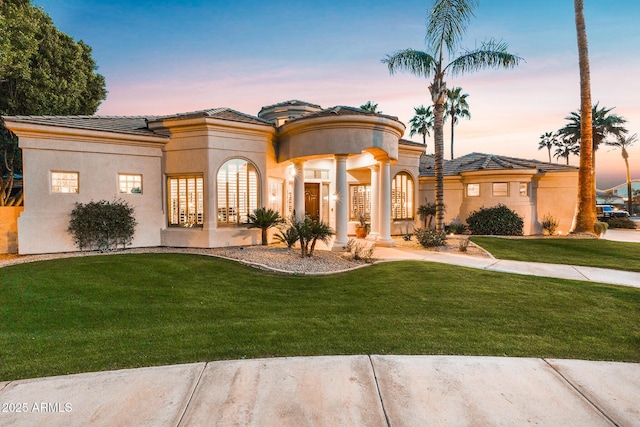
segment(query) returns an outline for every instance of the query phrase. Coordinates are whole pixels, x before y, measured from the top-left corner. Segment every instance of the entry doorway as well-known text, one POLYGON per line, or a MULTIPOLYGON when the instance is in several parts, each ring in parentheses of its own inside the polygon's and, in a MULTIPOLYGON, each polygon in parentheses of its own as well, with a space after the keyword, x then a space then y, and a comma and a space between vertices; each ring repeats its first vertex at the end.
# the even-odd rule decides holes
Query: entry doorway
POLYGON ((310 216, 312 220, 320 220, 320 183, 305 183, 305 213, 310 216))

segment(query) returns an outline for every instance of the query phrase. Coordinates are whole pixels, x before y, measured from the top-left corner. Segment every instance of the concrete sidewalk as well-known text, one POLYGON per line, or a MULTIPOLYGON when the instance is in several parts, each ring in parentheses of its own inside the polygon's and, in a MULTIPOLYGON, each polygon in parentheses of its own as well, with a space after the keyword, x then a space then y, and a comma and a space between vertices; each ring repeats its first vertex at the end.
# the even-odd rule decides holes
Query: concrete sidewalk
POLYGON ((640 364, 520 358, 434 356, 334 356, 225 361, 101 372, 0 383, 0 426, 293 426, 498 426, 531 425, 567 426, 640 426, 640 364))
POLYGON ((640 273, 581 266, 574 266, 563 264, 551 264, 517 261, 503 260, 431 251, 415 250, 404 248, 397 248, 375 247, 374 258, 381 261, 414 260, 437 262, 492 271, 576 280, 627 286, 640 287, 640 273))

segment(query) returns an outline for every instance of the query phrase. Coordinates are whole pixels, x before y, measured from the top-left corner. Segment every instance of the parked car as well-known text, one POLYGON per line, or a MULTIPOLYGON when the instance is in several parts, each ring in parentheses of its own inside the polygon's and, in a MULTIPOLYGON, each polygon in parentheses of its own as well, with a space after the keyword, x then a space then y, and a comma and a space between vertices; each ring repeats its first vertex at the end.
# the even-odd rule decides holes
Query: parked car
POLYGON ((629 214, 626 210, 618 209, 610 205, 596 205, 597 216, 599 220, 618 217, 621 218, 628 218, 629 214))

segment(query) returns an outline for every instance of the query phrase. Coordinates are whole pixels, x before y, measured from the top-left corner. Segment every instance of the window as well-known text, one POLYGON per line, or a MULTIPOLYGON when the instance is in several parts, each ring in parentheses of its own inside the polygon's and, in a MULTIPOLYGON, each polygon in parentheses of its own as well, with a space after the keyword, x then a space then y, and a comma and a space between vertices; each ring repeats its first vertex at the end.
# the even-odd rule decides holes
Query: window
POLYGON ((79 193, 79 173, 75 172, 51 172, 51 189, 52 193, 79 193))
POLYGON ((492 184, 492 192, 493 196, 501 197, 504 196, 508 196, 508 183, 502 182, 497 182, 492 184))
POLYGON ((283 180, 274 178, 268 178, 268 189, 269 187, 268 196, 269 200, 268 204, 268 208, 278 212, 282 213, 284 200, 283 189, 283 180))
POLYGON ((467 184, 467 197, 479 197, 480 195, 480 185, 476 183, 477 184, 467 184))
POLYGON ((201 176, 184 176, 182 177, 168 177, 168 183, 169 211, 168 213, 170 226, 181 226, 185 227, 202 226, 204 222, 204 202, 203 179, 201 176))
POLYGON ((391 196, 392 212, 392 217, 394 220, 401 219, 413 219, 413 202, 414 192, 413 181, 409 173, 401 172, 394 177, 392 183, 392 192, 391 196))
POLYGON ((351 185, 349 193, 350 195, 350 220, 359 220, 360 216, 364 216, 368 220, 370 219, 371 199, 371 185, 351 185))
POLYGON ((235 225, 247 223, 249 213, 258 208, 259 188, 257 170, 254 165, 245 160, 239 159, 233 159, 226 162, 219 170, 217 176, 218 224, 227 225, 235 225))
POLYGON ((118 174, 119 188, 119 192, 129 194, 142 194, 142 175, 132 174, 133 175, 125 174, 118 174))
POLYGON ((528 183, 524 182, 520 182, 519 185, 519 192, 520 196, 528 196, 528 183))

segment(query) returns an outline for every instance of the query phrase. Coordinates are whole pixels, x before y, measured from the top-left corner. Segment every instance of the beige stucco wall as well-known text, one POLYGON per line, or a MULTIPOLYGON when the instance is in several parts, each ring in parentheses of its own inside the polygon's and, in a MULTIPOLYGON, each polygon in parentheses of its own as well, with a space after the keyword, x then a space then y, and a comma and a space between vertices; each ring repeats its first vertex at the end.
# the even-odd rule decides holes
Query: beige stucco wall
POLYGON ((425 199, 420 196, 419 167, 420 156, 424 153, 424 146, 416 145, 398 144, 398 151, 399 153, 397 161, 391 165, 390 171, 392 181, 398 173, 404 172, 409 174, 413 181, 414 192, 413 197, 413 220, 392 220, 391 227, 391 235, 402 235, 413 232, 417 228, 422 227, 422 222, 417 212, 418 207, 425 203, 425 199))
MULTIPOLYGON (((260 229, 250 229, 245 226, 219 226, 217 220, 216 178, 220 167, 229 160, 238 158, 250 161, 257 168, 260 185, 260 195, 259 206, 265 206, 267 199, 267 185, 269 174, 267 164, 275 164, 275 154, 273 143, 274 127, 267 125, 258 125, 207 118, 169 120, 162 124, 171 136, 170 142, 166 145, 163 169, 165 177, 173 175, 200 175, 204 176, 205 206, 205 217, 203 227, 186 228, 182 227, 169 227, 165 219, 162 232, 162 245, 180 247, 217 247, 260 244, 260 229)), ((165 190, 162 200, 166 211, 166 181, 163 186, 165 190)))
MULTIPOLYGON (((524 222, 523 231, 524 235, 541 234, 542 230, 540 223, 545 213, 549 212, 560 221, 559 231, 565 234, 569 231, 575 208, 575 196, 577 189, 577 171, 554 172, 540 173, 536 170, 510 170, 506 171, 484 171, 470 172, 457 176, 444 177, 445 225, 455 221, 465 223, 469 214, 483 207, 493 207, 503 203, 522 217, 524 222), (493 196, 492 191, 492 184, 497 182, 507 182, 509 186, 508 196, 493 196), (471 183, 480 185, 480 196, 466 197, 466 185, 471 183), (519 194, 519 183, 528 183, 528 196, 523 196, 519 194)), ((428 197, 430 202, 435 200, 434 177, 422 177, 420 187, 420 193, 422 197, 428 197)))
POLYGON ((67 229, 69 222, 69 214, 74 208, 76 203, 87 203, 92 201, 121 199, 129 203, 134 209, 137 224, 132 247, 156 246, 160 244, 160 230, 163 224, 163 216, 161 190, 161 147, 164 141, 160 139, 141 141, 132 136, 127 140, 114 140, 108 135, 97 135, 93 132, 84 134, 80 132, 72 135, 39 135, 35 132, 17 132, 23 153, 24 185, 25 190, 24 211, 17 222, 20 254, 30 254, 73 251, 77 250, 67 229), (56 194, 51 191, 51 171, 77 172, 79 176, 79 192, 72 194, 56 194), (142 174, 143 194, 119 194, 118 173, 142 174))
POLYGON ((24 209, 21 205, 16 207, 0 207, 0 254, 6 253, 11 254, 18 253, 18 228, 17 224, 18 218, 24 209))

